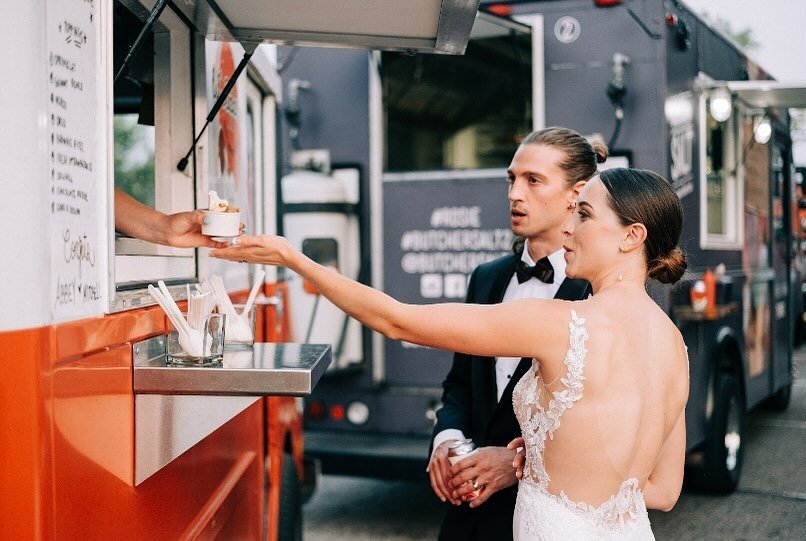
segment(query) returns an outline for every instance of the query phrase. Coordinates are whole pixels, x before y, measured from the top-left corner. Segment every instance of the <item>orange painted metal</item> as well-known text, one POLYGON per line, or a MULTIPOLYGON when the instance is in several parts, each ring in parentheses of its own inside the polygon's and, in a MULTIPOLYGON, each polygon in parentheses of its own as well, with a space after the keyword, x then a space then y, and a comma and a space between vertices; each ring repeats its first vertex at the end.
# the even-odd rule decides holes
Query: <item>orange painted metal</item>
MULTIPOLYGON (((245 483, 247 471, 251 468, 255 468, 260 456, 250 451, 243 454, 236 462, 225 478, 216 488, 188 529, 179 538, 183 540, 216 539, 225 529, 231 530, 237 525, 231 519, 233 514, 241 503, 242 495, 238 488, 245 483)), ((230 538, 243 538, 241 536, 229 537, 230 538)))
MULTIPOLYGON (((269 539, 275 539, 280 482, 274 475, 281 471, 283 452, 290 450, 301 468, 302 444, 302 423, 293 398, 267 398, 258 401, 141 484, 134 488, 134 396, 132 390, 132 342, 165 333, 168 326, 160 309, 153 307, 38 329, 0 333, 4 377, 0 382, 0 495, 4 510, 0 515, 0 539, 75 539, 88 537, 124 539, 261 539, 263 528, 264 492, 271 503, 268 515, 269 539), (268 452, 270 483, 266 487, 263 467, 268 452)), ((274 307, 262 306, 258 308, 258 337, 275 341, 285 339, 287 312, 278 326, 274 307)))
POLYGON ((49 361, 50 335, 48 328, 35 329, 0 333, 0 363, 3 367, 3 376, 0 380, 0 486, 0 500, 2 507, 0 514, 0 539, 22 540, 53 538, 53 515, 46 511, 53 501, 51 475, 51 438, 48 408, 50 401, 49 361))
POLYGON ((52 361, 57 362, 83 355, 114 345, 121 344, 125 342, 134 342, 165 333, 167 320, 162 310, 156 307, 150 307, 108 316, 60 324, 52 328, 55 339, 55 347, 52 353, 52 361))

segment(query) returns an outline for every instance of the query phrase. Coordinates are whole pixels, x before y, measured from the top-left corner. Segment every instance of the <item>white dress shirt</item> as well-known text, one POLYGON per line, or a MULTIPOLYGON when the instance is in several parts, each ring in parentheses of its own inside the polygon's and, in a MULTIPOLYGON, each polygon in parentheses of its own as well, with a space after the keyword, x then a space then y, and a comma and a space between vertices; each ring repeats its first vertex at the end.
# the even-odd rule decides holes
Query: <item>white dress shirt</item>
MULTIPOLYGON (((554 278, 553 283, 545 283, 533 277, 521 284, 517 279, 517 273, 513 275, 505 291, 502 302, 528 298, 549 299, 554 297, 565 278, 566 263, 564 257, 564 250, 561 249, 547 256, 554 270, 554 278)), ((497 399, 500 400, 521 359, 512 357, 496 357, 495 364, 497 399)), ((447 429, 438 433, 434 439, 434 449, 443 442, 450 439, 465 439, 463 432, 457 429, 447 429)), ((535 262, 531 257, 528 251, 528 244, 525 244, 521 260, 529 266, 534 266, 535 262)))

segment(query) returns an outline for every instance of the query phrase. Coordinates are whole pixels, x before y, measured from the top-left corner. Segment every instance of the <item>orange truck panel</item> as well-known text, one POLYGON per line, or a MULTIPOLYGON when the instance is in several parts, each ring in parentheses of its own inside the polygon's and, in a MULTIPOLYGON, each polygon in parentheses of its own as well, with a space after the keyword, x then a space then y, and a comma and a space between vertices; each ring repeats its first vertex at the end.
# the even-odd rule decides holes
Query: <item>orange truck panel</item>
MULTIPOLYGON (((132 391, 132 343, 166 332, 167 324, 162 310, 154 307, 38 329, 0 333, 4 377, 0 381, 0 495, 4 508, 0 516, 0 539, 261 539, 267 494, 269 539, 275 539, 283 455, 290 448, 301 474, 302 434, 301 420, 294 398, 274 397, 259 400, 141 484, 134 487, 134 395, 132 391), (267 451, 270 479, 267 488, 264 473, 267 451)), ((258 306, 258 338, 280 341, 288 325, 277 325, 274 306, 258 306)), ((245 291, 232 296, 244 300, 245 291)))

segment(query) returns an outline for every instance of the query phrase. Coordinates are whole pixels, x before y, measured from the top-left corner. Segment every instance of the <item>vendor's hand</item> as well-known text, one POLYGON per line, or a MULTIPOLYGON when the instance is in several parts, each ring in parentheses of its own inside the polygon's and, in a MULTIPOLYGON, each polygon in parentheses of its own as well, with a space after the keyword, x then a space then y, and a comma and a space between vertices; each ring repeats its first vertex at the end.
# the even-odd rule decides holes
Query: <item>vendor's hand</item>
POLYGON ((434 449, 429 464, 428 469, 431 485, 437 497, 443 502, 448 501, 456 505, 460 505, 462 501, 452 496, 453 489, 449 483, 448 471, 450 467, 450 463, 448 460, 448 449, 450 444, 458 440, 450 439, 443 442, 434 449))
POLYGON ((507 449, 516 450, 516 456, 512 462, 512 466, 515 470, 515 474, 518 479, 522 478, 525 461, 525 442, 522 436, 514 439, 507 445, 507 449))
POLYGON ((277 236, 242 236, 233 240, 233 245, 210 252, 211 256, 227 260, 279 266, 288 266, 289 257, 296 252, 291 245, 285 238, 277 236))
MULTIPOLYGON (((226 243, 213 241, 210 237, 201 234, 201 227, 204 222, 204 214, 200 211, 189 211, 164 216, 164 229, 163 234, 165 238, 163 243, 169 246, 187 248, 199 247, 222 248, 228 245, 226 243)), ((240 228, 243 229, 243 223, 240 228)))
POLYGON ((470 502, 470 507, 474 508, 483 504, 493 494, 502 489, 516 484, 517 480, 513 466, 516 451, 501 447, 490 446, 479 448, 477 452, 453 465, 449 471, 453 488, 452 497, 456 499, 461 499, 462 495, 474 491, 473 482, 485 487, 479 496, 470 502))

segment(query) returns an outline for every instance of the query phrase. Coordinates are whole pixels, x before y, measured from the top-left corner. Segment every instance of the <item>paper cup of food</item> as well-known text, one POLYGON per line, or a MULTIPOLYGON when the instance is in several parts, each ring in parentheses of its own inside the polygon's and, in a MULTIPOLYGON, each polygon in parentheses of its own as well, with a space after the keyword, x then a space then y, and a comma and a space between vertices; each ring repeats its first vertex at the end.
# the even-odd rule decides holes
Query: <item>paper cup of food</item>
POLYGON ((234 237, 240 235, 241 212, 229 212, 223 213, 216 211, 204 210, 203 212, 205 219, 202 228, 202 234, 209 236, 222 237, 234 237))
POLYGON ((204 220, 201 230, 202 234, 216 238, 232 238, 240 234, 241 214, 240 209, 229 204, 227 200, 220 199, 215 191, 210 191, 208 195, 209 202, 207 210, 203 210, 204 220))

